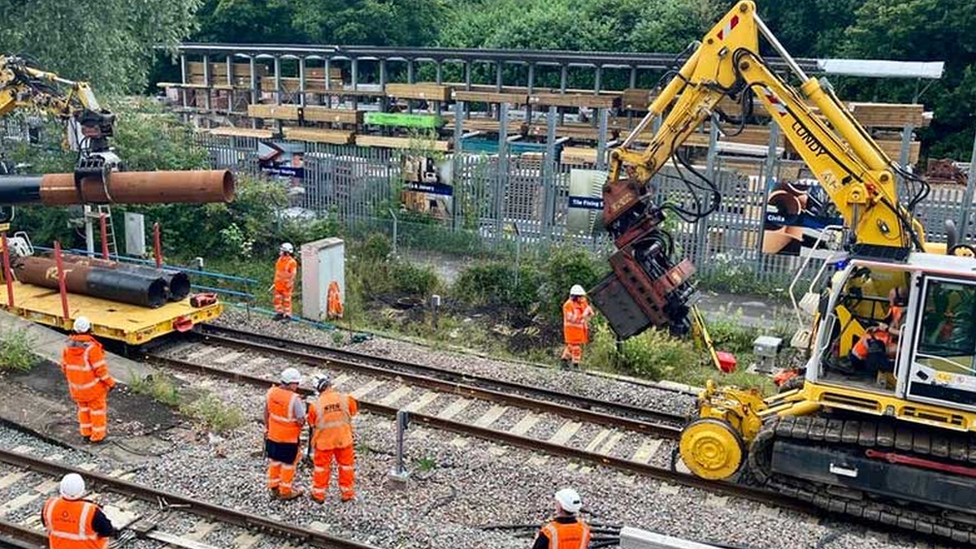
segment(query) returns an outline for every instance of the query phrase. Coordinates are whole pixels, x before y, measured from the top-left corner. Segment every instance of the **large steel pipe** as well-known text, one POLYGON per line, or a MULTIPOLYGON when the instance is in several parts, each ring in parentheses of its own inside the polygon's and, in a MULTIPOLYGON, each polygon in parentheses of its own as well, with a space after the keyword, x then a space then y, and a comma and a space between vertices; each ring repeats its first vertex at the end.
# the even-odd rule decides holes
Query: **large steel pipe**
MULTIPOLYGON (((166 282, 160 277, 155 278, 124 270, 102 268, 76 263, 67 262, 64 266, 66 288, 68 292, 152 308, 156 308, 166 303, 167 299, 166 282)), ((56 261, 52 258, 32 256, 17 259, 13 268, 15 277, 19 282, 57 289, 59 285, 56 261)))
POLYGON ((37 176, 0 176, 0 205, 39 203, 50 206, 89 204, 139 204, 231 202, 235 191, 235 182, 232 173, 227 170, 204 171, 112 172, 108 177, 108 182, 104 185, 99 177, 84 177, 76 188, 74 173, 66 173, 37 176))
POLYGON ((180 301, 186 298, 190 292, 190 279, 187 273, 171 269, 159 269, 154 267, 120 262, 71 254, 64 254, 63 261, 71 263, 92 266, 107 269, 119 269, 154 278, 158 277, 163 279, 167 286, 167 296, 170 301, 180 301))

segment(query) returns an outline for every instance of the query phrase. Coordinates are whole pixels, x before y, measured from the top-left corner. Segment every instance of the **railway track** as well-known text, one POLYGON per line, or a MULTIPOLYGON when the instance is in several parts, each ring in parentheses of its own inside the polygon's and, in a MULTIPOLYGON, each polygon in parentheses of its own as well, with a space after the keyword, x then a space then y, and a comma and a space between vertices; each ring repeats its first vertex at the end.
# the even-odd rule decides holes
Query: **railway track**
POLYGON ((0 502, 0 535, 16 540, 27 547, 47 547, 47 538, 40 521, 41 507, 47 498, 57 493, 58 482, 63 475, 72 472, 82 474, 91 491, 87 497, 100 502, 115 522, 124 517, 129 522, 122 539, 138 538, 153 546, 170 548, 177 547, 200 549, 245 549, 318 547, 332 549, 373 549, 368 545, 343 539, 315 530, 213 504, 135 483, 128 479, 134 474, 121 471, 105 474, 90 470, 97 465, 74 467, 58 462, 59 455, 39 456, 31 455, 33 448, 25 446, 12 449, 0 449, 0 502))
MULTIPOLYGON (((408 376, 395 369, 376 371, 376 365, 347 365, 336 359, 267 344, 273 339, 260 343, 208 334, 200 346, 180 350, 187 358, 176 358, 155 350, 143 357, 149 362, 177 370, 230 380, 262 388, 270 387, 281 365, 272 365, 272 356, 293 363, 297 360, 313 367, 330 370, 339 389, 357 397, 363 410, 393 418, 400 409, 409 411, 411 419, 435 429, 565 457, 594 465, 600 465, 672 483, 758 501, 779 507, 808 512, 809 507, 776 493, 725 482, 712 482, 670 469, 671 453, 679 428, 585 410, 574 415, 571 408, 551 402, 421 376, 419 381, 414 374, 408 376), (644 425, 630 431, 620 425, 644 425), (233 349, 247 349, 247 354, 233 349), (336 369, 344 372, 335 377, 336 369)), ((311 391, 302 388, 303 394, 310 395, 311 391)))

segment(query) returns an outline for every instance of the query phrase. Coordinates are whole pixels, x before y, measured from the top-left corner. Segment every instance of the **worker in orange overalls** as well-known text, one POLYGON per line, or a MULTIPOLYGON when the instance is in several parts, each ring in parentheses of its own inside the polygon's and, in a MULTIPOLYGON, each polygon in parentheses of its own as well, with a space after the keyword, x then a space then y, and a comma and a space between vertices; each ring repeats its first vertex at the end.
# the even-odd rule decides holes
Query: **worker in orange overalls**
POLYGON ((333 456, 338 464, 338 481, 341 500, 345 502, 354 499, 354 469, 355 455, 353 443, 352 417, 358 413, 358 404, 352 396, 337 391, 333 388, 331 378, 327 375, 321 375, 316 383, 319 396, 311 405, 308 414, 309 424, 313 426, 312 444, 314 455, 313 487, 311 493, 313 501, 323 504, 331 475, 331 467, 333 456))
POLYGON ((341 293, 337 281, 332 280, 329 285, 327 296, 327 315, 330 320, 341 318, 343 315, 343 305, 341 299, 341 293))
POLYGON ((107 367, 104 349, 98 341, 90 335, 91 323, 87 317, 80 316, 73 322, 73 331, 62 353, 61 368, 66 377, 71 397, 76 403, 78 410, 77 414, 81 436, 94 443, 104 440, 107 434, 107 394, 116 384, 107 367))
POLYGON ((888 298, 889 304, 889 309, 884 321, 887 327, 888 332, 893 336, 893 340, 897 341, 900 336, 901 330, 903 324, 905 308, 907 305, 907 289, 902 287, 897 287, 890 290, 888 298))
POLYGON ((590 538, 590 527, 578 516, 582 506, 580 496, 576 491, 570 488, 565 488, 556 492, 554 497, 556 514, 552 521, 545 525, 536 536, 532 549, 584 549, 589 546, 590 538))
POLYGON ((59 485, 59 497, 51 497, 45 502, 41 516, 42 523, 48 534, 50 549, 107 549, 109 545, 109 537, 117 537, 118 531, 97 504, 84 499, 85 485, 83 478, 75 473, 69 473, 62 478, 59 485))
POLYGON ((287 242, 280 245, 280 254, 275 266, 274 282, 272 287, 273 293, 273 302, 276 313, 274 320, 286 320, 291 318, 292 310, 292 296, 297 270, 297 262, 294 257, 294 246, 287 242))
POLYGON ((297 392, 302 380, 300 372, 294 368, 287 368, 281 372, 279 385, 273 386, 267 391, 264 416, 266 429, 266 454, 269 459, 268 476, 268 486, 272 496, 279 499, 290 500, 301 496, 304 492, 299 489, 293 489, 295 469, 301 458, 300 441, 301 433, 305 420, 306 412, 304 402, 297 392))
POLYGON ((583 287, 577 284, 570 289, 570 298, 563 304, 563 325, 565 346, 561 357, 563 369, 568 369, 570 359, 575 369, 580 367, 583 345, 589 342, 589 335, 588 320, 595 315, 587 300, 583 287))

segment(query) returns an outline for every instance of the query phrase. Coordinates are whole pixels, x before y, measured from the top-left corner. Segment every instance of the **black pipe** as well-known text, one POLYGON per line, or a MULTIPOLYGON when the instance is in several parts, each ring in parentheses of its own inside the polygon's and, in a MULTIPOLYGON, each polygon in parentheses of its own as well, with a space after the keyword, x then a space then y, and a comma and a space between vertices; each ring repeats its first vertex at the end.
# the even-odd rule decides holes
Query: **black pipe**
POLYGON ((159 277, 163 279, 166 284, 168 293, 168 299, 171 301, 180 301, 186 298, 190 292, 190 280, 187 273, 170 269, 159 269, 141 265, 127 264, 119 262, 118 269, 135 273, 142 276, 159 277))
POLYGON ((163 277, 152 277, 124 270, 115 270, 92 268, 88 276, 88 283, 87 287, 89 295, 115 301, 139 305, 151 308, 157 308, 167 303, 167 285, 163 277))
POLYGON ((0 204, 9 205, 36 203, 41 201, 41 197, 40 193, 42 176, 34 176, 6 175, 0 177, 0 204))

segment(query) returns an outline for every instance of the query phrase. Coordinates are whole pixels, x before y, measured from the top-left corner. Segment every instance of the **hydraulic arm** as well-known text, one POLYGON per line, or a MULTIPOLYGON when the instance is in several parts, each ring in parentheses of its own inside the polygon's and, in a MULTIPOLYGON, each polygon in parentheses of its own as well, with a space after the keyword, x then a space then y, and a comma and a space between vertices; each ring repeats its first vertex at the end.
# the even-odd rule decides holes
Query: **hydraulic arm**
POLYGON ((661 225, 668 211, 692 223, 717 209, 721 198, 717 188, 676 153, 678 148, 694 130, 707 121, 716 122, 717 107, 724 96, 741 101, 746 93, 758 99, 824 188, 850 230, 852 249, 858 253, 902 260, 912 248, 923 249, 924 231, 909 211, 927 192, 924 182, 907 207, 899 205, 894 174, 914 181, 918 179, 892 162, 834 95, 828 83, 807 76, 764 25, 751 0, 739 2, 706 36, 650 105, 649 111, 620 147, 611 152, 609 176, 604 188, 604 223, 619 250, 609 259, 614 271, 590 293, 619 337, 630 337, 652 326, 683 334, 693 328, 705 331, 694 306, 696 293, 689 279, 695 270, 688 260, 676 260, 670 237, 661 225), (680 173, 691 173, 695 180, 682 176, 692 198, 677 202, 656 203, 650 179, 671 159, 680 173), (759 34, 763 34, 800 82, 799 91, 773 72, 759 52, 759 34), (630 148, 657 117, 663 117, 660 126, 643 151, 630 148))

